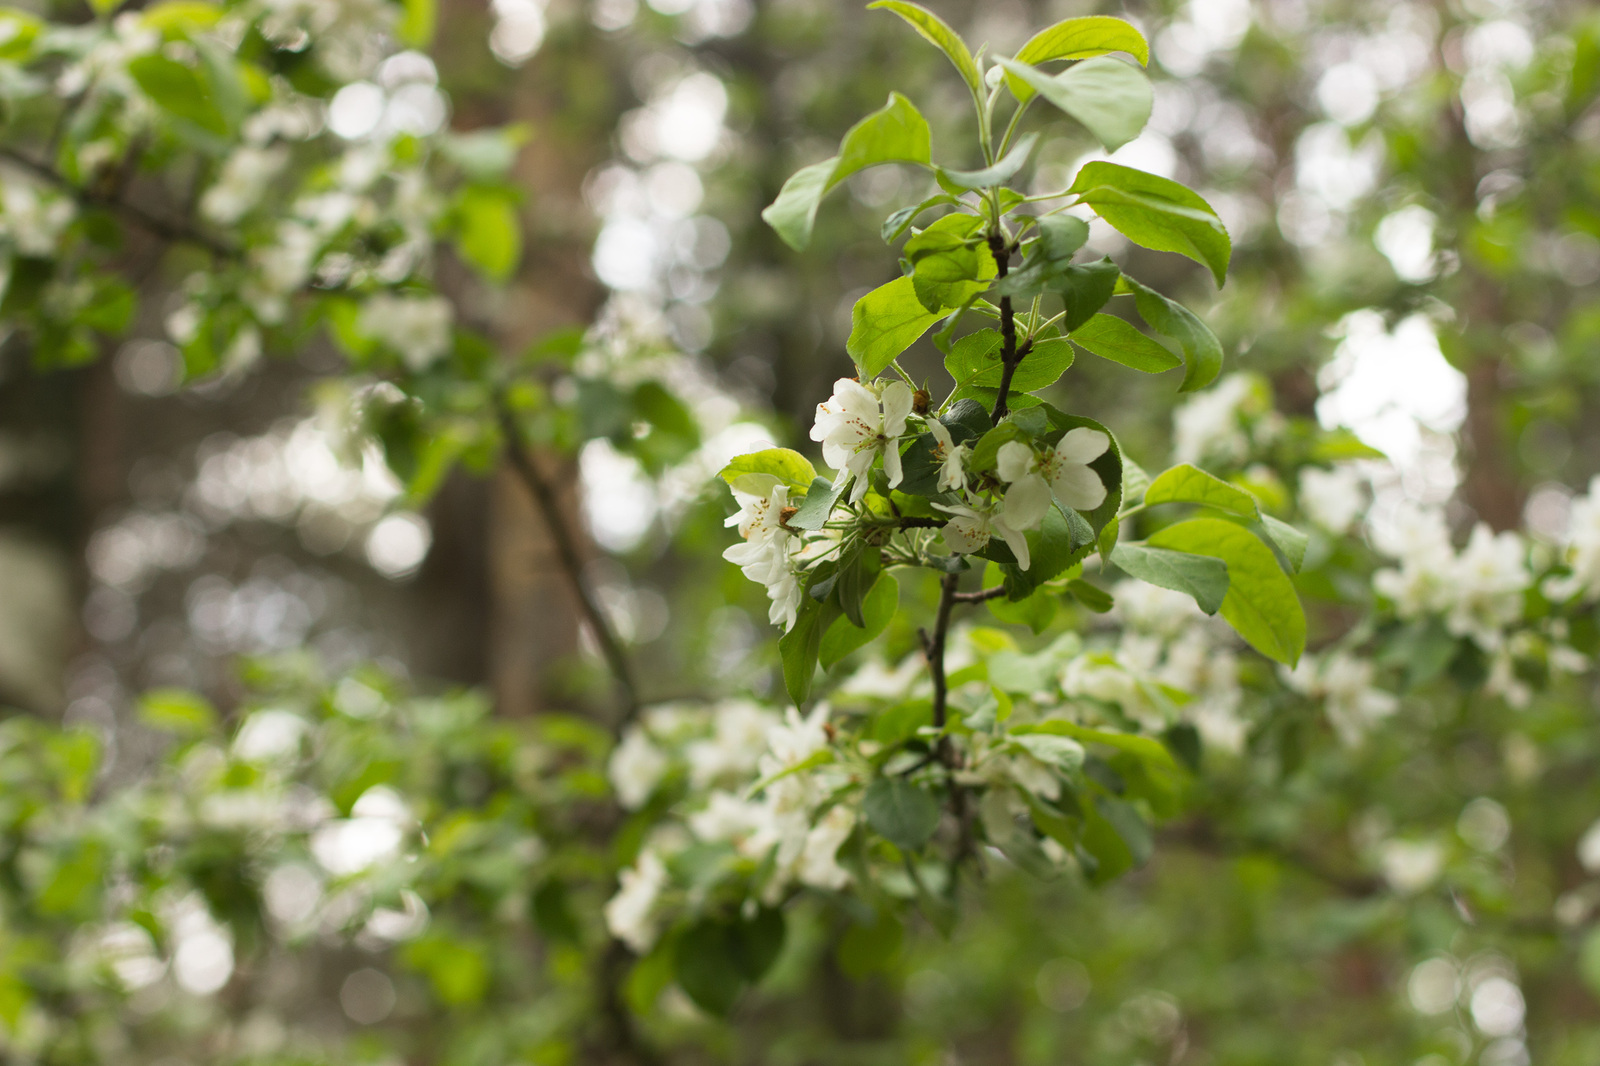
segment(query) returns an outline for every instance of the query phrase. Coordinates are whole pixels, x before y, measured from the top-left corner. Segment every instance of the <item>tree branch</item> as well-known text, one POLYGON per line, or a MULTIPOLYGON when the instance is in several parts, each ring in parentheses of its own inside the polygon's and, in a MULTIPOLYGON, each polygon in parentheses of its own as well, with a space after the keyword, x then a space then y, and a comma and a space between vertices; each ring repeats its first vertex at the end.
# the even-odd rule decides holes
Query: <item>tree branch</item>
POLYGON ((505 440, 506 455, 513 469, 528 489, 549 530, 561 566, 578 600, 621 695, 623 711, 616 727, 624 726, 637 715, 641 705, 629 661, 602 608, 584 580, 582 559, 576 539, 563 518, 555 491, 537 468, 512 411, 501 394, 495 397, 496 412, 505 440))
POLYGON ((979 603, 998 598, 1004 595, 1006 591, 1003 585, 968 593, 955 593, 952 598, 955 603, 979 603))
MULTIPOLYGON (((992 424, 997 426, 1007 413, 1007 400, 1012 380, 1018 364, 1026 351, 1018 352, 1014 311, 1011 296, 1002 296, 999 301, 1002 339, 1002 374, 992 417, 992 424)), ((998 233, 990 235, 988 242, 997 266, 997 277, 1002 280, 1007 276, 1010 251, 1003 235, 998 233)))
POLYGON ((82 206, 106 209, 120 214, 155 236, 167 241, 193 244, 220 258, 237 260, 240 256, 239 250, 187 224, 162 218, 116 196, 105 196, 79 186, 51 167, 9 147, 0 146, 0 157, 65 192, 82 206))

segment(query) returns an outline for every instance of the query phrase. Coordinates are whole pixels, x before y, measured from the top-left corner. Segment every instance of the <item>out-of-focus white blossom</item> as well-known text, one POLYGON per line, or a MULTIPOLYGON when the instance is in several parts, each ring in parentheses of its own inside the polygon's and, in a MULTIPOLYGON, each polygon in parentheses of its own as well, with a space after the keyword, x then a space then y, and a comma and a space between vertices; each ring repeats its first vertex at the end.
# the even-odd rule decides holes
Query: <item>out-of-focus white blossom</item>
POLYGON ((1396 892, 1407 895, 1414 895, 1432 886, 1443 872, 1445 853, 1443 845, 1436 841, 1414 841, 1391 839, 1382 844, 1379 857, 1383 877, 1396 892))
POLYGON ((869 484, 866 476, 875 458, 881 453, 889 485, 893 488, 901 483, 902 471, 898 440, 906 432, 906 421, 912 410, 913 392, 904 382, 892 381, 873 389, 855 380, 842 378, 837 380, 831 398, 817 406, 815 423, 810 433, 811 439, 822 444, 824 460, 841 473, 842 477, 856 479, 850 500, 857 503, 865 494, 869 484))
POLYGON ((288 149, 282 146, 266 148, 243 146, 234 151, 224 163, 216 180, 204 193, 199 203, 200 214, 210 221, 225 226, 232 225, 259 205, 267 191, 289 160, 288 149))
POLYGON ((612 753, 608 763, 608 776, 623 808, 633 810, 642 807, 665 775, 669 764, 667 756, 650 739, 643 728, 635 726, 628 729, 612 753))
POLYGON ((752 702, 744 700, 730 700, 718 706, 713 717, 713 735, 710 739, 693 742, 686 749, 686 756, 689 763, 691 783, 695 788, 704 788, 718 780, 737 780, 753 773, 766 750, 768 732, 780 723, 776 715, 752 702))
POLYGON ((418 372, 424 370, 449 351, 453 311, 449 301, 437 296, 417 296, 380 293, 369 298, 362 307, 358 327, 362 333, 398 353, 408 368, 418 372))
POLYGON ((1571 574, 1547 580, 1544 587, 1546 594, 1557 601, 1581 595, 1586 602, 1600 595, 1600 475, 1590 481, 1587 494, 1571 500, 1567 530, 1563 545, 1563 560, 1571 569, 1571 574))
POLYGON ((1347 533, 1366 509, 1365 479, 1358 470, 1349 465, 1341 465, 1327 471, 1312 467, 1304 468, 1299 475, 1299 503, 1311 520, 1329 532, 1340 535, 1347 533))
POLYGON ((10 243, 17 254, 25 256, 48 257, 55 255, 60 236, 76 215, 72 202, 64 196, 47 192, 9 172, 0 173, 0 242, 10 243))
POLYGON ((1205 459, 1226 462, 1240 462, 1249 454, 1251 443, 1241 416, 1246 413, 1263 414, 1267 405, 1263 394, 1264 386, 1256 375, 1239 373, 1226 376, 1211 388, 1197 394, 1174 410, 1174 459, 1181 463, 1198 463, 1205 459))
POLYGON ((1292 671, 1284 670, 1284 676, 1290 687, 1311 699, 1322 701, 1326 713, 1340 740, 1348 746, 1356 746, 1376 723, 1394 714, 1399 706, 1396 696, 1374 686, 1375 668, 1372 662, 1341 651, 1322 657, 1306 654, 1292 671))
POLYGON ((665 865, 654 851, 647 849, 640 853, 634 866, 619 873, 619 890, 604 906, 604 915, 608 930, 637 954, 643 955, 653 946, 660 932, 656 904, 662 889, 666 887, 668 875, 665 865))

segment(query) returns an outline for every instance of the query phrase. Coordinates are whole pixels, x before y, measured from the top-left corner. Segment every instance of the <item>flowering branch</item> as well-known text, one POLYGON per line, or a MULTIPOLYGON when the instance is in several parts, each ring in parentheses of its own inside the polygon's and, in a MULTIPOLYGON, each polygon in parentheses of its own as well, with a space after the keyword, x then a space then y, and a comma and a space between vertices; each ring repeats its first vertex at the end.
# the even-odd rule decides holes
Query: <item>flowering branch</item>
POLYGON ((641 706, 629 661, 602 608, 583 579, 583 564, 576 539, 563 519, 555 492, 537 468, 510 407, 503 395, 496 395, 496 412, 505 440, 507 459, 532 496, 548 528, 562 569, 569 581, 620 693, 622 708, 617 725, 619 729, 637 716, 641 706))
POLYGON ((119 192, 126 183, 126 171, 118 177, 118 196, 103 196, 78 185, 51 167, 9 147, 0 146, 0 157, 64 191, 82 206, 107 209, 121 214, 151 234, 169 242, 195 244, 218 258, 235 259, 239 257, 238 250, 191 226, 159 217, 123 199, 119 192))

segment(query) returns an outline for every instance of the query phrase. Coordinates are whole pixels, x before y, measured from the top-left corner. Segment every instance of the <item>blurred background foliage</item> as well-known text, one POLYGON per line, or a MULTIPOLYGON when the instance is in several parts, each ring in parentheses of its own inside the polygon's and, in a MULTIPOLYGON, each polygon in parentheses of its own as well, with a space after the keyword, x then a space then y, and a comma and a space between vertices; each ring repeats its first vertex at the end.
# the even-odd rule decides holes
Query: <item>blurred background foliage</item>
MULTIPOLYGON (((178 276, 145 276, 132 337, 42 368, 34 334, 12 333, 0 351, 0 695, 18 710, 0 726, 0 1046, 14 1063, 553 1063, 628 1059, 597 1036, 610 1012, 635 1010, 663 1062, 1586 1066, 1600 1060, 1600 942, 1588 929, 1600 892, 1577 846, 1600 810, 1600 751, 1588 682, 1560 684, 1525 709, 1439 685, 1408 692, 1397 720, 1361 749, 1339 747, 1307 706, 1277 706, 1252 728, 1248 759, 1213 756, 1149 865, 1109 887, 1033 882, 997 862, 953 934, 813 901, 794 913, 779 968, 724 1023, 707 1020, 649 969, 635 969, 611 1003, 588 961, 604 952, 597 914, 619 860, 593 844, 608 821, 604 678, 581 650, 576 613, 521 490, 485 455, 413 502, 408 484, 440 427, 369 405, 375 449, 341 466, 337 425, 351 386, 326 335, 287 338, 256 367, 188 384, 162 326, 178 276)), ((1599 461, 1595 351, 1600 329, 1600 17, 1583 0, 1207 0, 1107 3, 931 3, 970 38, 1006 51, 1055 18, 1102 12, 1137 20, 1153 43, 1153 128, 1115 158, 1199 188, 1226 220, 1237 250, 1227 287, 1213 299, 1198 267, 1096 234, 1098 246, 1205 313, 1265 410, 1352 428, 1394 460, 1373 506, 1447 502, 1455 519, 1553 537, 1599 461)), ((440 121, 459 133, 517 122, 526 136, 509 177, 520 241, 441 252, 437 282, 504 348, 558 363, 576 350, 553 331, 597 320, 618 351, 686 354, 671 392, 632 384, 557 397, 548 439, 577 452, 551 462, 596 544, 589 576, 635 654, 649 696, 774 691, 774 659, 759 592, 718 562, 725 504, 705 484, 726 456, 764 437, 791 444, 845 360, 851 303, 888 277, 878 223, 919 190, 895 167, 858 175, 821 216, 811 250, 796 257, 758 219, 780 184, 895 88, 917 100, 941 144, 960 143, 962 101, 940 58, 886 18, 834 0, 447 0, 431 45, 440 121), (504 288, 475 287, 464 259, 511 260, 504 288)), ((1170 383, 1083 366, 1063 403, 1112 412, 1130 455, 1189 458, 1170 383)), ((1370 592, 1337 557, 1301 577, 1316 646, 1341 634, 1370 592)), ((1293 464, 1262 438, 1211 462, 1267 487, 1293 464)), ((1035 192, 1063 187, 1090 144, 1051 128, 1035 192)), ((39 11, 63 23, 92 17, 77 0, 39 11)), ((937 372, 931 345, 905 361, 917 376, 937 372)))

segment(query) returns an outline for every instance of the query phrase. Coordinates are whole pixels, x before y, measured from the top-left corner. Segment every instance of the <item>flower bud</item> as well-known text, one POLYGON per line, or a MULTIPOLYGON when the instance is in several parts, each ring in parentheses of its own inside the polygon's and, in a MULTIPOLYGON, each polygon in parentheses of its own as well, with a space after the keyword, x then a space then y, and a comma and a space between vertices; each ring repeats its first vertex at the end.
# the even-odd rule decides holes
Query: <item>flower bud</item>
POLYGON ((931 403, 931 395, 926 389, 918 389, 913 394, 912 410, 917 415, 924 416, 928 413, 931 403))

